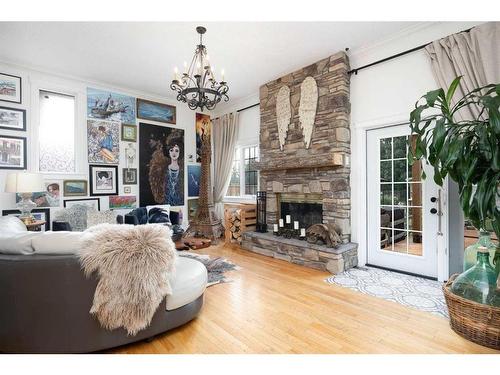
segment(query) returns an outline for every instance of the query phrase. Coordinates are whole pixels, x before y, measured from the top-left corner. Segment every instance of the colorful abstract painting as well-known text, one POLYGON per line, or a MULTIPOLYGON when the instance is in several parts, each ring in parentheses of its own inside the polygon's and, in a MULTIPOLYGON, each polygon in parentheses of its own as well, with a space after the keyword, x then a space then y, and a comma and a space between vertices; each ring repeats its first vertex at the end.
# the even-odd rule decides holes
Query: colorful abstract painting
POLYGON ((93 88, 87 88, 87 117, 92 118, 111 121, 117 121, 135 125, 136 120, 135 105, 135 98, 125 95, 97 89, 93 88))
POLYGON ((141 119, 146 120, 162 122, 166 123, 175 124, 176 122, 176 107, 169 105, 146 100, 142 99, 137 99, 137 117, 141 119))
POLYGON ((201 171, 201 165, 194 164, 192 165, 188 165, 188 197, 198 197, 199 195, 199 187, 201 171))
POLYGON ((206 136, 209 137, 211 136, 211 123, 210 116, 205 114, 200 113, 196 113, 196 162, 201 163, 201 154, 202 138, 206 136))
POLYGON ((115 164, 119 164, 119 145, 120 123, 98 120, 87 120, 87 127, 88 153, 88 162, 92 163, 115 164))
POLYGON ((136 208, 137 204, 137 200, 136 196, 110 196, 109 199, 109 208, 112 209, 131 209, 136 208))
POLYGON ((184 206, 184 130, 169 127, 154 125, 146 123, 139 123, 139 170, 140 206, 143 207, 148 205, 161 204, 169 204, 173 206, 184 206))

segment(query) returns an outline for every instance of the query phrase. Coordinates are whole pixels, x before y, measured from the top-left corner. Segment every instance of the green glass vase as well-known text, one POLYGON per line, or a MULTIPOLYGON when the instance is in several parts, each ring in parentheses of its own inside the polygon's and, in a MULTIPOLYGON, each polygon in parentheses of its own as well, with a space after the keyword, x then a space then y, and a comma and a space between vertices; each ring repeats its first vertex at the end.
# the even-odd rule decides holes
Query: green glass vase
POLYGON ((458 276, 452 284, 451 291, 455 294, 462 297, 479 303, 486 304, 492 303, 492 299, 497 287, 497 279, 495 271, 491 265, 489 259, 490 254, 488 248, 482 246, 477 249, 477 261, 475 265, 463 273, 458 276))
POLYGON ((490 252, 490 259, 493 261, 495 254, 496 249, 496 245, 491 241, 491 233, 484 230, 480 230, 479 238, 477 242, 469 246, 465 249, 464 256, 463 271, 465 272, 476 264, 477 258, 477 251, 480 246, 486 247, 490 252))
POLYGON ((500 275, 500 245, 498 246, 497 246, 495 254, 493 260, 493 265, 495 269, 497 277, 497 279, 500 275))

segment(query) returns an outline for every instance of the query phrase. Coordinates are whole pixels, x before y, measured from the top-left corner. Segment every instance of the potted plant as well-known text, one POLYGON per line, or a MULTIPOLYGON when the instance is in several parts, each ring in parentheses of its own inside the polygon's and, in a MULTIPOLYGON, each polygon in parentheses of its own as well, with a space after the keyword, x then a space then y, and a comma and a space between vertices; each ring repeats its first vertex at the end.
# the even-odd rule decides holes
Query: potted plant
MULTIPOLYGON (((420 98, 410 116, 410 127, 413 135, 408 139, 409 150, 408 157, 410 164, 422 159, 434 168, 434 181, 441 186, 447 175, 458 184, 461 206, 465 215, 475 227, 484 233, 487 229, 495 232, 500 239, 500 84, 490 84, 470 91, 453 104, 452 99, 462 77, 457 77, 446 91, 442 89, 431 91, 420 98), (457 120, 457 112, 469 106, 476 106, 479 110, 479 116, 469 120, 457 120)), ((500 322, 491 319, 500 320, 500 309, 474 302, 448 292, 453 276, 444 288, 450 316, 450 324, 455 331, 471 340, 491 347, 500 348, 500 322)), ((497 246, 494 259, 497 275, 500 270, 500 247, 497 246)), ((425 171, 421 175, 425 179, 425 171)))

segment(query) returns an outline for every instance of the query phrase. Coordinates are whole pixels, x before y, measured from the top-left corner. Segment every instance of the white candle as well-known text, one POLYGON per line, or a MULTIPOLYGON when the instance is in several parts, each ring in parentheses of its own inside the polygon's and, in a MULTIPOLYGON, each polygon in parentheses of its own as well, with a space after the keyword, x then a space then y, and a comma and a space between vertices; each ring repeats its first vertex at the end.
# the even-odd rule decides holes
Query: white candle
POLYGON ((286 215, 286 223, 289 224, 291 223, 291 215, 286 215))
POLYGON ((306 236, 306 232, 305 228, 301 228, 300 231, 300 235, 301 237, 305 237, 306 236))
POLYGON ((274 224, 273 226, 273 230, 274 232, 278 232, 278 224, 274 224))
POLYGON ((294 221, 294 230, 298 230, 299 228, 299 221, 294 221))
POLYGON ((279 227, 284 227, 284 224, 283 219, 279 219, 279 227))

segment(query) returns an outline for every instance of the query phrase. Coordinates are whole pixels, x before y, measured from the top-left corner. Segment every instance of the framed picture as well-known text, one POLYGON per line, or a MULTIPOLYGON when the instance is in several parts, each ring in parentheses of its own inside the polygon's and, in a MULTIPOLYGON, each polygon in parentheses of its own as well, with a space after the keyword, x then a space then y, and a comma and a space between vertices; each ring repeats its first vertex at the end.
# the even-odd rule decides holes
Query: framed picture
POLYGON ((87 117, 96 119, 122 122, 130 124, 134 124, 136 122, 135 105, 135 99, 136 98, 121 94, 93 88, 87 88, 87 117))
MULTIPOLYGON (((50 209, 48 208, 36 208, 31 211, 31 215, 38 221, 44 221, 46 222, 44 226, 42 227, 42 231, 46 231, 50 230, 51 225, 50 216, 50 209)), ((9 216, 13 215, 14 216, 19 217, 21 214, 20 210, 12 209, 14 210, 2 210, 2 215, 5 216, 9 216)))
POLYGON ((26 169, 27 152, 26 145, 26 137, 22 137, 6 136, 0 135, 0 169, 17 169, 22 170, 26 169))
POLYGON ((201 156, 202 138, 207 136, 210 140, 211 132, 211 120, 209 115, 200 113, 196 113, 195 115, 196 145, 196 162, 199 163, 201 162, 201 156))
POLYGON ((131 187, 129 186, 124 186, 124 194, 130 194, 131 192, 131 187))
POLYGON ((133 185, 137 184, 137 168, 124 168, 123 171, 123 184, 133 185))
POLYGON ((3 73, 0 73, 0 100, 3 101, 21 104, 22 98, 22 81, 21 77, 16 76, 3 73))
POLYGON ((87 196, 88 194, 88 184, 86 180, 64 180, 63 183, 63 192, 64 196, 87 196))
POLYGON ((98 211, 100 210, 100 199, 98 198, 86 198, 82 199, 78 199, 64 200, 64 206, 65 208, 69 208, 76 204, 85 205, 89 207, 93 208, 98 211))
POLYGON ((196 212, 198 208, 198 199, 188 199, 188 221, 193 221, 195 217, 196 212))
POLYGON ((90 193, 91 196, 108 195, 118 195, 118 166, 90 165, 89 166, 89 171, 90 193))
POLYGON ((26 110, 13 108, 4 107, 0 107, 0 129, 14 130, 19 131, 26 131, 26 110))
POLYGON ((199 195, 199 187, 201 171, 201 165, 195 164, 188 164, 188 197, 198 197, 199 195))
MULTIPOLYGON (((44 181, 45 191, 33 192, 31 194, 31 199, 36 205, 36 207, 61 207, 60 192, 60 181, 44 181)), ((20 202, 22 199, 21 193, 16 193, 16 203, 20 202)))
POLYGON ((121 140, 123 141, 136 142, 137 140, 137 126, 135 125, 126 124, 122 123, 121 126, 121 140))
POLYGON ((169 105, 138 98, 136 102, 137 104, 137 118, 147 120, 172 124, 176 124, 176 107, 169 105))
POLYGON ((137 199, 136 196, 110 196, 109 199, 109 208, 112 209, 131 209, 136 208, 137 199))
POLYGON ((185 203, 185 195, 184 182, 185 178, 184 141, 184 130, 171 127, 155 125, 141 122, 139 126, 139 179, 139 206, 142 207, 149 205, 164 204, 169 204, 172 206, 183 206, 185 203))
POLYGON ((87 122, 88 159, 89 163, 119 164, 119 141, 120 123, 118 122, 96 120, 88 119, 87 122))

